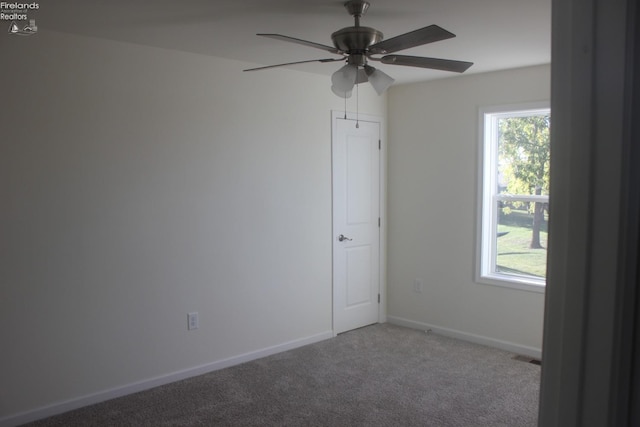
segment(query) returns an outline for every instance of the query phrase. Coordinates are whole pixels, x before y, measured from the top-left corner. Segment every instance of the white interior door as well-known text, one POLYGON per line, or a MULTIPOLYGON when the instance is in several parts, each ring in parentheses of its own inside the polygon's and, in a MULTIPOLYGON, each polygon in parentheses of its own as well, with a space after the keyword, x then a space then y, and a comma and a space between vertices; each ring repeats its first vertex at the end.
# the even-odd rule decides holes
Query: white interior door
POLYGON ((333 144, 333 263, 334 333, 339 333, 379 322, 380 279, 380 122, 360 120, 357 128, 355 120, 334 117, 333 144))

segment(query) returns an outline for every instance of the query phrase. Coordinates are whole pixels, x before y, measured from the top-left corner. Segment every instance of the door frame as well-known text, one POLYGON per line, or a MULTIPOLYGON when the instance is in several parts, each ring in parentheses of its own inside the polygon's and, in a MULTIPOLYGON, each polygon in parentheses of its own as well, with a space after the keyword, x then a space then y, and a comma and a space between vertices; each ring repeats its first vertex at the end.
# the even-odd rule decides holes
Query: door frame
POLYGON ((332 197, 331 206, 331 238, 332 292, 332 329, 335 337, 335 298, 334 265, 333 261, 334 257, 333 240, 336 234, 335 225, 333 221, 334 198, 333 187, 334 145, 337 139, 337 120, 346 118, 355 121, 355 120, 378 123, 380 128, 379 136, 381 143, 379 162, 379 208, 380 222, 379 245, 379 286, 380 302, 378 306, 378 322, 383 323, 387 322, 387 284, 386 280, 387 268, 387 206, 386 202, 387 188, 387 137, 386 124, 383 116, 359 113, 331 110, 331 193, 332 197))

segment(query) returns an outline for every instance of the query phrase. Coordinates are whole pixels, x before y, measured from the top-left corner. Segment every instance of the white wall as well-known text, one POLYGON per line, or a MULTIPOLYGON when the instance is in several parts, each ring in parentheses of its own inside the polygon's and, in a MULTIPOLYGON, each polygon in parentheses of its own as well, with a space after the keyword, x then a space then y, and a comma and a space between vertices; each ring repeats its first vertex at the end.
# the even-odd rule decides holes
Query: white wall
MULTIPOLYGON (((26 414, 46 414, 65 407, 54 405, 71 400, 70 407, 137 382, 148 385, 148 380, 257 352, 324 338, 331 335, 331 152, 330 109, 343 109, 343 102, 329 91, 329 77, 283 69, 256 73, 241 73, 249 64, 172 51, 42 31, 34 37, 0 37, 4 65, 0 70, 2 85, 0 159, 0 337, 0 421, 27 420, 26 414), (199 311, 200 329, 188 332, 186 318, 189 311, 199 311)), ((360 111, 384 116, 386 101, 367 88, 361 90, 360 111)))
POLYGON ((481 106, 519 103, 550 99, 550 67, 546 65, 515 70, 465 76, 415 84, 392 87, 388 99, 389 148, 388 167, 388 313, 390 321, 416 327, 430 327, 453 335, 539 356, 542 338, 544 294, 474 283, 478 174, 478 111, 481 106), (413 279, 424 281, 423 293, 413 292, 413 279))

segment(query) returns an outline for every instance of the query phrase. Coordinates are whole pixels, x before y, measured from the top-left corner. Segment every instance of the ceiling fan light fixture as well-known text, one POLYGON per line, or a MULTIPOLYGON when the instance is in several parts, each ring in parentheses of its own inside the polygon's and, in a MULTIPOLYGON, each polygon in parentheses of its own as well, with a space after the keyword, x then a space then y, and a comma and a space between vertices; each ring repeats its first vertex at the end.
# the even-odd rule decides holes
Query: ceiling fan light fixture
POLYGON ((332 83, 334 88, 339 92, 343 93, 350 92, 353 88, 356 82, 358 75, 358 66, 351 64, 347 64, 332 74, 332 83))
POLYGON ((369 80, 369 81, 375 90, 378 94, 378 95, 382 95, 395 81, 394 79, 385 73, 368 65, 364 68, 369 80))
POLYGON ((359 84, 368 82, 368 76, 364 68, 359 68, 357 77, 356 84, 359 84))
POLYGON ((352 94, 352 90, 346 91, 342 91, 338 90, 335 86, 332 85, 331 88, 332 92, 336 95, 341 98, 351 98, 352 94))

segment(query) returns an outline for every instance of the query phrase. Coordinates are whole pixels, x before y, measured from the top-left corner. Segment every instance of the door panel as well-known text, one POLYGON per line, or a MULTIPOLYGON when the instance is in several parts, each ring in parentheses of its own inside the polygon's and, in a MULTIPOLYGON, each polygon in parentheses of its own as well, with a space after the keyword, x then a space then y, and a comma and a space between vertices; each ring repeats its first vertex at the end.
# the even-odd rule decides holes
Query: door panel
POLYGON ((354 247, 346 249, 346 258, 347 284, 348 282, 347 292, 346 307, 349 308, 362 304, 369 304, 372 300, 372 293, 371 284, 372 280, 370 268, 372 263, 371 254, 371 249, 369 245, 354 247))
POLYGON ((371 191, 372 169, 371 165, 372 155, 372 149, 369 139, 370 135, 355 135, 351 134, 346 136, 346 179, 347 193, 346 197, 347 211, 347 225, 367 224, 371 220, 372 200, 371 191))

